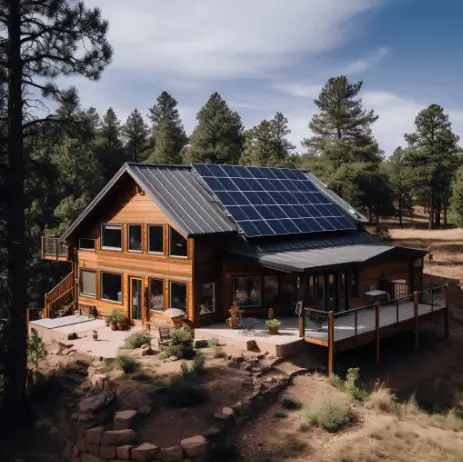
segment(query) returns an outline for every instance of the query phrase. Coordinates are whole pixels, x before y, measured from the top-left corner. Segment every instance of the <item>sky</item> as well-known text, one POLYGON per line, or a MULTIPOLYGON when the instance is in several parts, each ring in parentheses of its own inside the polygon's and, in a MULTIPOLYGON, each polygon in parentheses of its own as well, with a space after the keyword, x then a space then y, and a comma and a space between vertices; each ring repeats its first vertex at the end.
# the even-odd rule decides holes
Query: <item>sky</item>
POLYGON ((372 131, 387 156, 404 141, 403 134, 413 132, 414 119, 418 112, 433 103, 440 104, 449 115, 455 132, 463 137, 463 94, 460 90, 463 71, 463 30, 461 23, 463 3, 459 0, 287 0, 90 0, 85 0, 86 7, 100 7, 104 18, 110 21, 108 39, 114 49, 114 58, 99 82, 91 82, 79 77, 68 77, 63 82, 77 86, 83 107, 95 106, 101 115, 111 106, 123 122, 135 107, 145 116, 159 94, 165 89, 177 99, 181 116, 188 135, 194 129, 197 112, 213 92, 218 91, 233 109, 239 112, 247 129, 280 111, 289 119, 290 139, 301 153, 301 139, 311 136, 307 123, 316 111, 314 100, 327 80, 332 76, 345 75, 352 81, 364 81, 361 95, 365 109, 373 109, 379 117, 372 131))

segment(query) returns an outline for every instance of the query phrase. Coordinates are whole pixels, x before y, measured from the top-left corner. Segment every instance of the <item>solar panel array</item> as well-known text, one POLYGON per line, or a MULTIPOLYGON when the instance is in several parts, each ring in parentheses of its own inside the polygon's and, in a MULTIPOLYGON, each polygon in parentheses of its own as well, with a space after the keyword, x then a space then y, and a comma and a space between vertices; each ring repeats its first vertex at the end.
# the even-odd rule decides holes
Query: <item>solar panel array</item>
POLYGON ((242 230, 247 237, 300 234, 355 229, 355 221, 350 218, 302 172, 294 169, 208 164, 192 164, 195 170, 225 209, 242 230))

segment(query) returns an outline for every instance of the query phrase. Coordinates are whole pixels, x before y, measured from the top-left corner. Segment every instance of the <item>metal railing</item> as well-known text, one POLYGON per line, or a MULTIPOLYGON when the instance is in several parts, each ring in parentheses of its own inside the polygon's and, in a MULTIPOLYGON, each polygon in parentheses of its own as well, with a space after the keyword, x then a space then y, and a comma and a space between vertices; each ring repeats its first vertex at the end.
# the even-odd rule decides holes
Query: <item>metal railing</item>
POLYGON ((42 237, 42 258, 51 257, 57 258, 60 257, 68 257, 68 247, 65 245, 59 242, 59 238, 49 237, 42 237))

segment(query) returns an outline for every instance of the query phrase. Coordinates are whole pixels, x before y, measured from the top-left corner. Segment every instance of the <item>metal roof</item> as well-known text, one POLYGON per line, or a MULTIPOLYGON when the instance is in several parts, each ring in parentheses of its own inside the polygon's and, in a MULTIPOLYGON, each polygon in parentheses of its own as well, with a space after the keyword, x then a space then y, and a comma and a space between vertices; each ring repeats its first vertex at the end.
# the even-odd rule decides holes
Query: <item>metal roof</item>
POLYGON ((185 237, 199 235, 236 232, 236 227, 206 192, 193 176, 191 166, 185 165, 151 165, 126 163, 121 168, 77 218, 60 238, 61 242, 67 239, 73 234, 83 221, 87 219, 98 204, 114 187, 121 177, 127 174, 141 187, 146 194, 150 196, 172 222, 177 230, 185 237))
POLYGON ((389 245, 378 240, 364 231, 363 233, 341 236, 337 238, 300 241, 266 245, 253 245, 242 242, 231 246, 227 251, 233 254, 250 258, 256 260, 260 265, 275 269, 292 272, 304 273, 336 266, 351 264, 361 264, 371 259, 386 253, 392 252, 406 256, 424 256, 426 251, 404 247, 389 245))

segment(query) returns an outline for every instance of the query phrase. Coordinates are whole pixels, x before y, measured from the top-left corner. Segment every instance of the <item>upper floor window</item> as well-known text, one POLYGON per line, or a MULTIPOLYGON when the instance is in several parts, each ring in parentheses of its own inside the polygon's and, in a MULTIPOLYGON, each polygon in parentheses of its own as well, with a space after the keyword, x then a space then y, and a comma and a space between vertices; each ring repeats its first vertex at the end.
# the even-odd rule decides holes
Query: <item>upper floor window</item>
POLYGON ((84 250, 94 250, 95 248, 95 239, 87 238, 80 238, 79 241, 79 249, 84 250))
POLYGON ((121 250, 122 246, 122 229, 121 225, 117 225, 103 224, 101 231, 101 247, 105 249, 114 249, 121 250))
POLYGON ((142 225, 128 225, 128 250, 134 252, 142 252, 142 225))
POLYGON ((163 225, 148 225, 148 248, 149 252, 154 253, 164 253, 163 236, 163 229, 164 229, 163 225))
POLYGON ((187 240, 177 232, 174 228, 170 227, 170 236, 169 240, 170 246, 169 251, 169 255, 174 256, 183 257, 187 257, 187 240))

